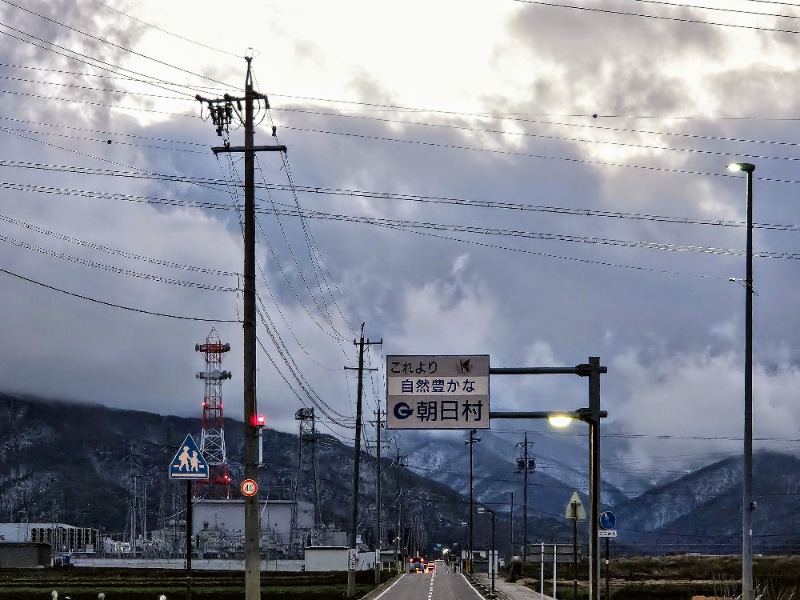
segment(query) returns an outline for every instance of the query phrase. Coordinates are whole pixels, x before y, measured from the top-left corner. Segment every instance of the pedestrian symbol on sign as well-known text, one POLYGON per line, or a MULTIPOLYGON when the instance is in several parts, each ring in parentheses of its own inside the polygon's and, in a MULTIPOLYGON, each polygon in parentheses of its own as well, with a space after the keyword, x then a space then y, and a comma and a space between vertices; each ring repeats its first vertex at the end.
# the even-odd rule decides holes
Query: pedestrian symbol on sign
POLYGON ((196 444, 191 435, 187 435, 184 441, 179 447, 178 451, 170 464, 169 471, 169 477, 173 479, 194 479, 205 480, 209 478, 209 470, 207 462, 200 452, 196 444))

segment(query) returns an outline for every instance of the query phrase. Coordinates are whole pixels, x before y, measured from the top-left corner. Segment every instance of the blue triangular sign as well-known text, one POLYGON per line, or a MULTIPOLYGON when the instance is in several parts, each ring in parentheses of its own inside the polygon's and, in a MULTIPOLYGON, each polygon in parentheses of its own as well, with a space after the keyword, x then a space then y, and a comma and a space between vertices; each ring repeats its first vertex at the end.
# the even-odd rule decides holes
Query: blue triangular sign
POLYGON ((175 456, 172 460, 169 467, 169 478, 174 479, 205 480, 209 479, 209 468, 207 463, 191 435, 187 434, 186 438, 179 447, 175 456))

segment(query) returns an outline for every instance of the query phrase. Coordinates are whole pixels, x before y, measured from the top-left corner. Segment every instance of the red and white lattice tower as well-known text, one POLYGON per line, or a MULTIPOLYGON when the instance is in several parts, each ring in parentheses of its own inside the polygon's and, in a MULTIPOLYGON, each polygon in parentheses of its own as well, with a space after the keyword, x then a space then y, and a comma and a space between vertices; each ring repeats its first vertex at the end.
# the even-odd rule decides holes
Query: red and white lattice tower
POLYGON ((221 370, 223 355, 230 350, 230 345, 221 343, 217 330, 213 328, 203 344, 196 344, 195 351, 203 353, 206 367, 205 371, 197 373, 196 377, 204 381, 205 392, 203 401, 202 428, 200 443, 200 450, 209 468, 209 481, 196 481, 196 496, 217 498, 221 497, 230 498, 230 487, 231 479, 229 475, 224 434, 223 404, 221 391, 222 381, 231 378, 231 372, 221 370))

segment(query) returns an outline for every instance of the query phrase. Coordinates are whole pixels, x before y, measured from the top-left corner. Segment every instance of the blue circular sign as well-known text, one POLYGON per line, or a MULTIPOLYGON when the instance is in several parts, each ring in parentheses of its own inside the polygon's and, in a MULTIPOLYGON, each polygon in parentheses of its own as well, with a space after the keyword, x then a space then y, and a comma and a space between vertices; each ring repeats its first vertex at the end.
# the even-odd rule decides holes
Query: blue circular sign
POLYGON ((609 511, 605 511, 600 514, 599 523, 600 527, 604 530, 611 530, 615 528, 616 524, 616 517, 613 512, 609 511))

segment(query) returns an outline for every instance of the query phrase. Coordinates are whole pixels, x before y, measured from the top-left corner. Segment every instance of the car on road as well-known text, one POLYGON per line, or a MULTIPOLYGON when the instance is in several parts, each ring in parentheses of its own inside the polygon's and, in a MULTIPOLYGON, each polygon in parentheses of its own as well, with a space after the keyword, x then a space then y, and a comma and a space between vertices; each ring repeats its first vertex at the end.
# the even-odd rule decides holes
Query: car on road
POLYGON ((409 561, 408 565, 410 573, 423 572, 425 567, 426 563, 424 558, 419 556, 415 556, 413 557, 409 557, 409 561))
POLYGON ((427 573, 434 573, 435 571, 435 562, 428 562, 425 566, 424 572, 427 573))

